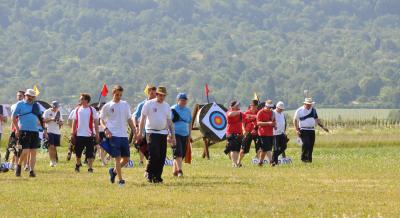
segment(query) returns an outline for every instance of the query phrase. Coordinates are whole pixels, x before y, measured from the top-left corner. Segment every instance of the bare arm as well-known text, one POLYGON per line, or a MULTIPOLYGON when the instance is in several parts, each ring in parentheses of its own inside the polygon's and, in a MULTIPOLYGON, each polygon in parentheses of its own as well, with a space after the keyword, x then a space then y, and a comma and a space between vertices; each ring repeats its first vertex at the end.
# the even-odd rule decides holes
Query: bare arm
POLYGON ((264 122, 258 121, 257 124, 259 126, 273 126, 274 124, 274 122, 272 121, 264 122))
POLYGON ((321 120, 317 118, 316 121, 319 127, 320 126, 324 131, 329 132, 329 129, 327 128, 323 125, 321 120))
POLYGON ((145 121, 147 117, 146 115, 142 114, 141 119, 140 117, 139 129, 137 129, 138 135, 138 137, 141 137, 143 134, 143 130, 145 126, 145 121))
POLYGON ((17 117, 13 117, 12 120, 12 124, 14 128, 15 126, 16 131, 15 131, 17 139, 19 136, 19 129, 17 117))
POLYGON ((72 128, 72 133, 70 134, 75 135, 77 130, 74 128, 76 125, 76 121, 74 118, 72 121, 72 126, 71 124, 72 128))
POLYGON ((230 117, 234 117, 239 115, 242 113, 239 111, 232 111, 227 114, 229 118, 230 117))
POLYGON ((132 132, 136 132, 136 127, 133 120, 135 119, 129 118, 128 120, 128 124, 131 129, 132 132))
POLYGON ((168 129, 170 134, 171 140, 172 138, 172 143, 175 147, 176 144, 175 133, 174 125, 171 119, 167 119, 168 129))

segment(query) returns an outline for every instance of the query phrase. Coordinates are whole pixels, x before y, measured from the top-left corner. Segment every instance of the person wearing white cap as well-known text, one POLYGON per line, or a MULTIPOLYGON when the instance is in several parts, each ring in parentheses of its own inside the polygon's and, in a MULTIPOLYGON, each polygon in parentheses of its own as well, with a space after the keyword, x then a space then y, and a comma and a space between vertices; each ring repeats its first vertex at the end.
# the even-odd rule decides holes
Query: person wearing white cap
POLYGON ((36 177, 34 170, 35 165, 36 161, 36 149, 40 147, 39 138, 39 132, 38 123, 40 122, 42 113, 38 104, 34 102, 36 96, 36 92, 32 89, 28 89, 25 93, 25 100, 18 102, 12 114, 13 124, 16 127, 15 134, 19 141, 19 143, 22 147, 22 152, 17 165, 16 170, 16 176, 19 177, 21 176, 21 166, 23 161, 30 157, 29 162, 30 170, 29 177, 36 177))
POLYGON ((319 120, 316 109, 313 106, 314 102, 313 102, 312 98, 305 98, 304 105, 296 110, 294 117, 293 123, 295 127, 297 135, 301 138, 302 142, 302 147, 301 160, 306 163, 312 163, 312 156, 315 140, 315 125, 318 124, 324 131, 329 132, 327 128, 323 126, 322 122, 319 120))
POLYGON ((273 166, 278 164, 278 157, 285 151, 287 147, 287 143, 286 128, 287 127, 286 120, 285 116, 283 111, 285 110, 284 103, 280 100, 276 105, 276 109, 274 110, 274 114, 276 121, 276 125, 273 130, 274 138, 274 144, 273 155, 272 160, 273 160, 272 164, 273 166))
POLYGON ((61 137, 61 133, 60 128, 62 127, 63 123, 63 122, 59 108, 60 107, 59 102, 55 101, 52 102, 52 107, 44 111, 43 116, 44 122, 46 123, 46 127, 45 131, 47 134, 48 141, 49 143, 49 147, 48 149, 50 161, 50 166, 52 167, 56 166, 57 158, 57 151, 56 147, 60 147, 61 137))

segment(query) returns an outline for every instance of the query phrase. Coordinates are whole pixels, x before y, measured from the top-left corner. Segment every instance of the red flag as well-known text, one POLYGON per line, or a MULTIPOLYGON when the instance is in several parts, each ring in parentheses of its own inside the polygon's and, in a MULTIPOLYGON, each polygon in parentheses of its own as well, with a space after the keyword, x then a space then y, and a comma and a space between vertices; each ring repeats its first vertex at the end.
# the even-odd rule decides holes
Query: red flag
POLYGON ((205 93, 207 97, 209 95, 209 91, 208 84, 206 84, 205 87, 205 93))
POLYGON ((102 88, 101 95, 101 96, 106 97, 108 93, 108 89, 105 83, 104 84, 102 88))

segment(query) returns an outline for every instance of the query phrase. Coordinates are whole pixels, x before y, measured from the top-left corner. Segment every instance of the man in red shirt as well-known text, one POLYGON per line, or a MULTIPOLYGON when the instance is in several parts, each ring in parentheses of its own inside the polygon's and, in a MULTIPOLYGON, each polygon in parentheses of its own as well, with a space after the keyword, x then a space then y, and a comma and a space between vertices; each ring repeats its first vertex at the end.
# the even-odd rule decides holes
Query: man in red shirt
MULTIPOLYGON (((266 155, 267 155, 270 164, 271 163, 272 163, 272 158, 273 134, 273 129, 275 125, 275 119, 274 115, 273 110, 272 110, 274 106, 272 102, 272 100, 267 100, 265 104, 265 107, 258 112, 257 117, 258 133, 260 142, 261 154, 259 161, 259 166, 262 166, 266 155)), ((270 165, 273 166, 272 164, 270 165)))
POLYGON ((227 123, 226 136, 228 143, 227 147, 225 151, 230 152, 230 156, 232 161, 232 166, 234 167, 238 167, 238 161, 239 153, 241 145, 243 132, 242 126, 243 114, 240 110, 240 103, 237 101, 233 101, 230 105, 230 109, 228 110, 226 115, 227 119, 227 123))
POLYGON ((258 129, 257 122, 257 116, 258 110, 257 108, 258 104, 258 100, 252 100, 247 111, 244 113, 243 118, 243 127, 245 132, 244 135, 239 156, 238 166, 240 167, 242 166, 241 162, 245 155, 245 154, 249 153, 251 143, 253 140, 256 146, 256 153, 257 151, 257 140, 258 136, 257 129, 258 129))

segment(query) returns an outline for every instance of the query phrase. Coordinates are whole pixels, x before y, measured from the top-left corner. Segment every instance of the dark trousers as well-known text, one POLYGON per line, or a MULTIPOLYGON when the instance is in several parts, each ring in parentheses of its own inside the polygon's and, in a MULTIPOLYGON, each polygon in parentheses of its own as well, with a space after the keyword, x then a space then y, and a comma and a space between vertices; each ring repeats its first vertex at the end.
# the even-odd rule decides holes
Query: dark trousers
POLYGON ((300 133, 300 137, 303 143, 302 148, 301 160, 304 162, 312 162, 312 154, 315 141, 315 131, 313 130, 301 130, 300 133))
POLYGON ((163 169, 165 162, 167 150, 167 135, 151 133, 150 134, 146 134, 146 139, 148 144, 149 158, 148 164, 146 170, 148 174, 148 177, 152 179, 161 179, 163 169))
POLYGON ((278 135, 274 136, 274 141, 273 158, 273 162, 276 164, 278 164, 278 159, 279 155, 280 155, 285 152, 285 151, 287 147, 286 135, 284 134, 280 134, 282 135, 278 135))

